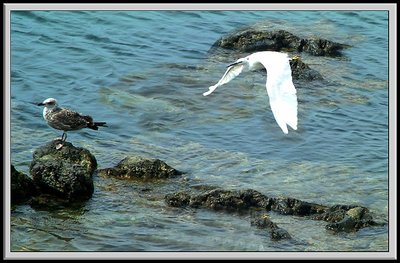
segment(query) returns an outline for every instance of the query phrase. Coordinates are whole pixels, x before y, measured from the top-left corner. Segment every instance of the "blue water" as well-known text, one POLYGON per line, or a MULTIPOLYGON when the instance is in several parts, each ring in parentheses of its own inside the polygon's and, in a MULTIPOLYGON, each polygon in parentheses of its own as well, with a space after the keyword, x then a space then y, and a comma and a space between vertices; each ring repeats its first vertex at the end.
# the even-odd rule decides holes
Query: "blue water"
POLYGON ((250 226, 249 216, 227 214, 205 210, 176 209, 166 206, 163 199, 165 194, 203 184, 220 186, 226 189, 254 189, 269 196, 288 196, 325 205, 356 204, 368 207, 379 222, 388 221, 388 14, 384 11, 111 11, 12 11, 11 17, 11 162, 18 170, 28 174, 33 151, 38 147, 61 135, 59 131, 49 128, 42 117, 42 109, 28 102, 40 102, 49 97, 55 97, 61 106, 69 107, 93 116, 96 121, 106 121, 110 127, 68 133, 68 140, 78 147, 85 147, 95 155, 99 168, 112 167, 129 154, 162 159, 175 168, 185 172, 184 177, 154 184, 125 181, 94 176, 95 190, 93 197, 80 209, 64 209, 50 212, 33 209, 26 205, 16 206, 11 217, 11 251, 388 251, 388 226, 366 228, 356 233, 333 235, 324 229, 326 223, 273 214, 271 219, 291 234, 295 241, 274 242, 263 231, 250 226), (321 73, 325 79, 324 85, 310 82, 296 82, 299 102, 299 122, 297 131, 290 130, 288 135, 283 134, 272 116, 265 87, 265 76, 257 72, 244 74, 207 97, 201 95, 224 74, 227 63, 235 61, 238 57, 216 58, 208 53, 209 47, 222 36, 240 27, 263 23, 272 28, 284 29, 303 37, 317 36, 353 46, 344 51, 345 58, 314 57, 303 53, 302 60, 321 73))

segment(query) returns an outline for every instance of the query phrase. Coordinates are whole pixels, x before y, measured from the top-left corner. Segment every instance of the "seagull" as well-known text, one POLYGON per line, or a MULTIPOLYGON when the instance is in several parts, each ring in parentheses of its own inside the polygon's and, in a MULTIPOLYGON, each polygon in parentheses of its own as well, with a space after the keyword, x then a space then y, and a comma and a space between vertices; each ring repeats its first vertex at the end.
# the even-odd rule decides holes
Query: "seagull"
POLYGON ((97 131, 99 126, 107 127, 106 122, 93 122, 93 118, 90 116, 86 116, 72 110, 64 108, 59 107, 56 99, 52 98, 48 98, 41 103, 37 104, 39 106, 46 106, 43 110, 43 118, 47 121, 48 125, 55 129, 62 130, 63 132, 61 139, 61 143, 56 148, 62 148, 62 143, 66 141, 67 135, 67 131, 71 131, 78 130, 85 128, 89 128, 97 131))
POLYGON ((203 93, 203 96, 207 96, 213 92, 219 87, 227 83, 244 71, 254 70, 264 68, 267 70, 267 76, 266 87, 269 98, 270 106, 276 121, 284 133, 288 134, 287 124, 288 125, 295 130, 297 130, 297 107, 298 105, 295 86, 292 81, 291 69, 289 61, 290 61, 288 54, 274 51, 264 51, 260 52, 257 52, 240 59, 229 65, 223 77, 219 80, 217 84, 210 86, 208 91, 203 93))

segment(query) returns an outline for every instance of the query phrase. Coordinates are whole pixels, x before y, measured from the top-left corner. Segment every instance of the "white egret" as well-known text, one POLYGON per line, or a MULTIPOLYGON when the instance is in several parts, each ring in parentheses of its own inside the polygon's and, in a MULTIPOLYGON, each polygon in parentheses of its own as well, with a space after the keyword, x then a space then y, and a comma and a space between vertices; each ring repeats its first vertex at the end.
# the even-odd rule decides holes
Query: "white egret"
MULTIPOLYGON (((39 106, 45 106, 43 113, 43 118, 47 121, 48 125, 55 129, 62 130, 63 132, 61 139, 61 143, 65 142, 67 137, 67 131, 79 130, 83 128, 89 128, 94 130, 98 130, 98 127, 101 126, 107 127, 105 122, 93 122, 93 118, 91 116, 83 115, 69 109, 63 108, 58 107, 57 100, 53 98, 49 98, 41 103, 37 104, 39 106)), ((62 144, 57 146, 57 150, 62 147, 62 144)))
POLYGON ((287 134, 288 130, 287 125, 288 125, 297 131, 297 109, 298 103, 297 101, 296 90, 292 81, 291 68, 289 63, 290 59, 286 53, 270 51, 265 51, 261 52, 257 52, 243 58, 238 59, 237 61, 229 65, 228 68, 222 78, 214 85, 209 87, 209 91, 203 93, 204 97, 210 94, 220 86, 226 84, 237 76, 243 71, 254 70, 264 67, 267 71, 267 76, 266 87, 270 102, 270 106, 276 121, 284 133, 287 134))

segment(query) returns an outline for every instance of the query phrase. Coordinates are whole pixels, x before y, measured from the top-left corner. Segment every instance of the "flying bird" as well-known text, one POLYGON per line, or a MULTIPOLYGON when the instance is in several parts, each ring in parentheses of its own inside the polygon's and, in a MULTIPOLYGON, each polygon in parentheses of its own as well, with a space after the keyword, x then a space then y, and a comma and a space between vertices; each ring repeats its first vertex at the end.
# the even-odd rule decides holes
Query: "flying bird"
POLYGON ((62 147, 62 143, 66 141, 68 131, 72 131, 79 130, 85 128, 89 128, 97 131, 99 126, 107 127, 106 122, 94 122, 92 117, 87 115, 82 115, 79 113, 69 109, 59 107, 56 99, 52 98, 49 98, 40 103, 36 105, 41 106, 45 106, 43 110, 43 118, 47 121, 48 125, 55 129, 62 130, 63 132, 61 139, 61 144, 57 146, 60 148, 62 147))
POLYGON ((270 106, 276 121, 284 133, 287 134, 288 130, 287 125, 297 131, 297 107, 298 105, 296 91, 295 87, 292 81, 292 77, 288 54, 279 52, 269 51, 264 51, 262 52, 257 52, 243 58, 238 59, 237 61, 229 65, 223 77, 214 85, 209 87, 209 91, 203 93, 204 97, 215 91, 218 87, 227 83, 236 77, 243 71, 256 70, 264 67, 267 71, 266 87, 269 98, 270 106))

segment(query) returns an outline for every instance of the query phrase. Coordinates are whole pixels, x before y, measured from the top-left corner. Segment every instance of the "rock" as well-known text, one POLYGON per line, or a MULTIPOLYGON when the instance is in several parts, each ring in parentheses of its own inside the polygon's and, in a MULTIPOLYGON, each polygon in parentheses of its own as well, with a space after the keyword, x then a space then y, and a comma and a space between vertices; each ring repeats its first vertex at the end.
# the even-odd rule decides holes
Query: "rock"
POLYGON ((292 198, 283 197, 279 197, 274 199, 274 203, 270 209, 276 212, 287 215, 306 216, 317 214, 320 214, 324 212, 328 209, 328 207, 321 205, 307 202, 292 198))
POLYGON ((297 47, 301 46, 301 39, 288 32, 283 30, 273 31, 262 31, 251 28, 244 28, 234 32, 222 37, 213 44, 211 50, 217 47, 226 49, 237 50, 243 52, 253 52, 270 50, 279 51, 283 50, 292 51, 297 51, 297 47))
MULTIPOLYGON (((302 52, 317 56, 341 57, 343 49, 351 47, 347 45, 324 39, 316 37, 306 38, 299 37, 285 30, 271 30, 267 27, 260 25, 255 25, 235 30, 222 37, 211 46, 209 53, 213 58, 220 57, 224 58, 231 57, 234 52, 236 57, 243 57, 255 52, 264 51, 275 51, 292 53, 297 55, 302 52)), ((306 81, 323 80, 322 75, 317 71, 311 68, 305 63, 298 58, 291 60, 290 64, 292 71, 292 76, 294 80, 302 80, 306 81)))
POLYGON ((271 207, 270 200, 257 191, 253 190, 235 191, 219 189, 214 189, 197 195, 191 195, 185 192, 172 193, 165 196, 165 200, 168 205, 181 207, 186 205, 195 208, 201 207, 216 210, 220 210, 240 212, 244 212, 249 210, 249 208, 262 208, 267 209, 271 207))
POLYGON ((301 38, 285 30, 273 30, 269 31, 264 29, 258 29, 254 27, 249 27, 237 30, 227 35, 222 37, 213 44, 209 52, 213 53, 220 48, 250 53, 261 51, 267 51, 300 52, 305 52, 315 56, 342 56, 341 51, 342 50, 351 46, 338 43, 325 39, 314 37, 307 39, 301 38))
POLYGON ((337 222, 341 221, 344 217, 346 213, 346 210, 340 209, 338 210, 328 211, 321 214, 314 215, 312 218, 312 219, 317 220, 321 220, 329 222, 337 222))
POLYGON ((322 75, 318 72, 316 70, 312 69, 298 57, 296 57, 292 59, 291 58, 290 63, 292 74, 293 79, 298 80, 312 81, 315 80, 323 80, 323 79, 322 75))
POLYGON ((166 164, 166 163, 158 159, 148 159, 138 156, 131 156, 125 158, 121 161, 113 168, 99 169, 98 174, 104 176, 111 176, 128 179, 136 179, 145 180, 158 179, 169 178, 177 175, 181 175, 182 173, 166 164))
POLYGON ((169 206, 176 207, 185 207, 190 205, 190 199, 191 197, 188 193, 184 192, 177 192, 179 193, 175 193, 167 194, 165 197, 165 201, 169 206))
POLYGON ((345 216, 348 210, 349 210, 358 206, 355 205, 334 205, 325 210, 323 213, 317 214, 312 216, 312 219, 317 220, 323 220, 327 222, 338 222, 344 219, 345 216))
POLYGON ((355 207, 348 210, 344 216, 343 219, 337 222, 331 223, 326 226, 326 229, 335 232, 353 232, 365 227, 379 225, 374 221, 373 221, 372 217, 369 213, 368 209, 364 207, 355 207))
POLYGON ((241 193, 237 192, 219 189, 215 189, 204 194, 201 194, 197 196, 193 196, 190 201, 190 207, 206 207, 210 209, 217 210, 238 211, 248 210, 252 203, 247 202, 241 197, 241 193))
POLYGON ((30 198, 36 193, 36 190, 32 179, 26 175, 16 170, 14 166, 12 164, 11 166, 11 204, 18 204, 28 200, 30 198))
POLYGON ((57 141, 53 141, 41 147, 34 152, 32 161, 30 167, 30 172, 34 182, 39 188, 41 193, 54 195, 68 202, 87 200, 92 196, 94 189, 92 175, 97 167, 97 163, 95 158, 87 149, 75 147, 70 142, 65 142, 63 148, 56 150, 57 141))
POLYGON ((341 50, 350 47, 349 45, 342 44, 338 43, 328 40, 315 37, 308 39, 304 39, 302 40, 302 44, 299 48, 301 52, 305 52, 315 56, 323 56, 338 57, 342 56, 341 50))
MULTIPOLYGON (((367 208, 351 205, 335 205, 330 207, 314 203, 307 202, 293 198, 287 197, 268 197, 257 191, 251 189, 243 190, 226 190, 218 188, 204 191, 198 194, 186 192, 182 192, 172 193, 165 195, 165 202, 169 205, 175 207, 208 208, 212 210, 242 213, 257 211, 272 211, 286 215, 294 215, 304 217, 308 217, 314 220, 322 220, 332 222, 326 226, 326 229, 336 232, 348 231, 356 231, 362 228, 377 225, 383 225, 375 222, 369 213, 367 208)), ((289 239, 292 238, 287 231, 278 227, 267 217, 260 215, 252 218, 252 224, 260 228, 265 228, 270 232, 272 240, 289 239)), ((207 187, 201 187, 200 189, 207 189, 207 187)))
POLYGON ((278 198, 271 198, 264 195, 257 191, 251 189, 243 190, 234 190, 214 189, 195 195, 191 195, 185 192, 180 192, 166 195, 165 199, 168 204, 174 206, 188 206, 196 208, 201 207, 217 210, 238 211, 236 212, 246 211, 252 208, 264 209, 268 211, 271 210, 282 214, 302 216, 306 216, 314 214, 320 214, 326 211, 328 207, 317 204, 305 202, 297 199, 280 197, 278 198))
POLYGON ((261 215, 257 215, 257 216, 252 218, 251 221, 251 225, 255 226, 262 229, 266 229, 270 234, 271 236, 271 240, 278 241, 278 240, 287 239, 292 239, 292 238, 289 233, 285 230, 277 226, 277 224, 271 221, 269 216, 265 214, 261 215))
MULTIPOLYGON (((196 195, 191 195, 186 192, 179 192, 165 195, 165 200, 168 205, 175 207, 205 208, 218 211, 223 211, 241 213, 248 213, 256 209, 266 211, 266 209, 270 210, 271 206, 271 199, 254 190, 251 189, 235 191, 219 189, 215 189, 196 195)), ((267 229, 271 236, 271 240, 291 239, 291 237, 287 231, 280 228, 266 217, 262 215, 263 216, 257 216, 252 218, 251 224, 261 228, 267 229)))

